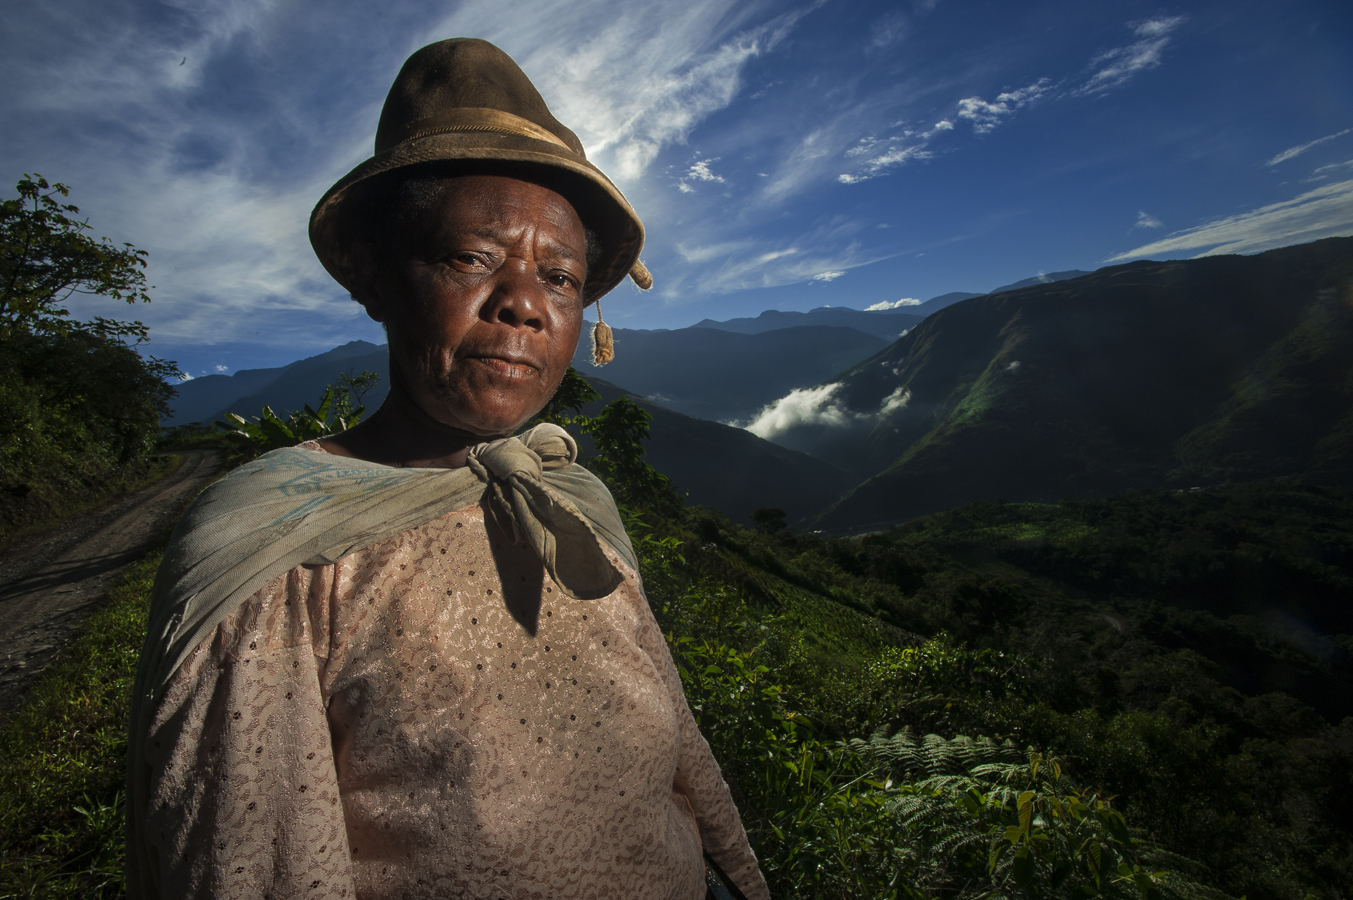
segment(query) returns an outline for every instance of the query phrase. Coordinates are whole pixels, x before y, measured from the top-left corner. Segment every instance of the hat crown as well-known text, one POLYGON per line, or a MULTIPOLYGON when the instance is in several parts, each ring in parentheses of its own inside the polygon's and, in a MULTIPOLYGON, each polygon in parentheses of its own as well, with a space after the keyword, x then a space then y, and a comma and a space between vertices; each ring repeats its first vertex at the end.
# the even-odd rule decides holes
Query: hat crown
POLYGON ((496 110, 529 123, 550 133, 558 142, 585 159, 583 147, 576 135, 553 116, 541 95, 523 71, 505 52, 483 39, 455 38, 434 43, 415 52, 403 65, 387 96, 376 132, 375 153, 381 153, 420 134, 424 129, 453 126, 459 123, 480 128, 483 110, 496 110))

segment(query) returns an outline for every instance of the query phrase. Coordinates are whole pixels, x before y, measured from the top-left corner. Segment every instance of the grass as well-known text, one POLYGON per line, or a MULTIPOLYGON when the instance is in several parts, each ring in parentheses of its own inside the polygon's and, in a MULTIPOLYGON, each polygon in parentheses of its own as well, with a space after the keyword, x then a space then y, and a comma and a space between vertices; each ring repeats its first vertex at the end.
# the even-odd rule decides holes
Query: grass
POLYGON ((123 859, 124 770, 131 687, 145 628, 151 586, 161 555, 157 552, 137 563, 112 588, 104 605, 94 613, 29 692, 20 708, 0 724, 0 898, 110 898, 124 896, 123 859))

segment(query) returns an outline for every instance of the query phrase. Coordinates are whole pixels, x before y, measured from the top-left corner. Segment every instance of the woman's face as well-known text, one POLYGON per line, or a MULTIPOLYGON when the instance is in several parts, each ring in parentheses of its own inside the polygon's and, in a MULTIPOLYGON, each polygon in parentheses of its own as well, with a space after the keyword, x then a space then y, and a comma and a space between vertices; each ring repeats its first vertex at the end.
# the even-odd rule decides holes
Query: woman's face
POLYGON ((509 434, 546 405, 570 364, 580 335, 583 308, 582 291, 587 272, 585 227, 569 202, 549 188, 506 176, 474 175, 446 179, 431 203, 411 220, 403 233, 385 242, 390 250, 371 267, 361 297, 370 315, 387 326, 392 368, 396 366, 411 397, 427 415, 443 424, 486 437, 509 434))

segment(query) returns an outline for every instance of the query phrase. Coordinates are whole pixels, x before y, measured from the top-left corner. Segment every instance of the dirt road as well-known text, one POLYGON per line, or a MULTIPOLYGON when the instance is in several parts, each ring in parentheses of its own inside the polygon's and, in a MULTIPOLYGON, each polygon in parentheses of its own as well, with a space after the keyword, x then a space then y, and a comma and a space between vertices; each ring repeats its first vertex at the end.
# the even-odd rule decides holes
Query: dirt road
POLYGON ((119 573, 142 556, 224 464, 223 454, 212 450, 184 451, 185 461, 172 475, 142 490, 117 499, 53 530, 0 553, 0 688, 0 714, 11 710, 35 675, 40 672, 77 625, 83 620, 119 573))

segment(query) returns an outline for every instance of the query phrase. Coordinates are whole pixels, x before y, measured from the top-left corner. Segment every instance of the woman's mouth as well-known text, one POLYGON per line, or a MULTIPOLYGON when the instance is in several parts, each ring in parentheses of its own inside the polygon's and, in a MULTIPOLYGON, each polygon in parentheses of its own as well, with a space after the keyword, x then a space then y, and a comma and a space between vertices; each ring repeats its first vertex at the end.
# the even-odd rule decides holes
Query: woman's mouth
POLYGON ((524 359, 511 357, 489 356, 467 357, 467 361, 475 363, 503 377, 526 379, 533 379, 539 376, 539 367, 524 359))

